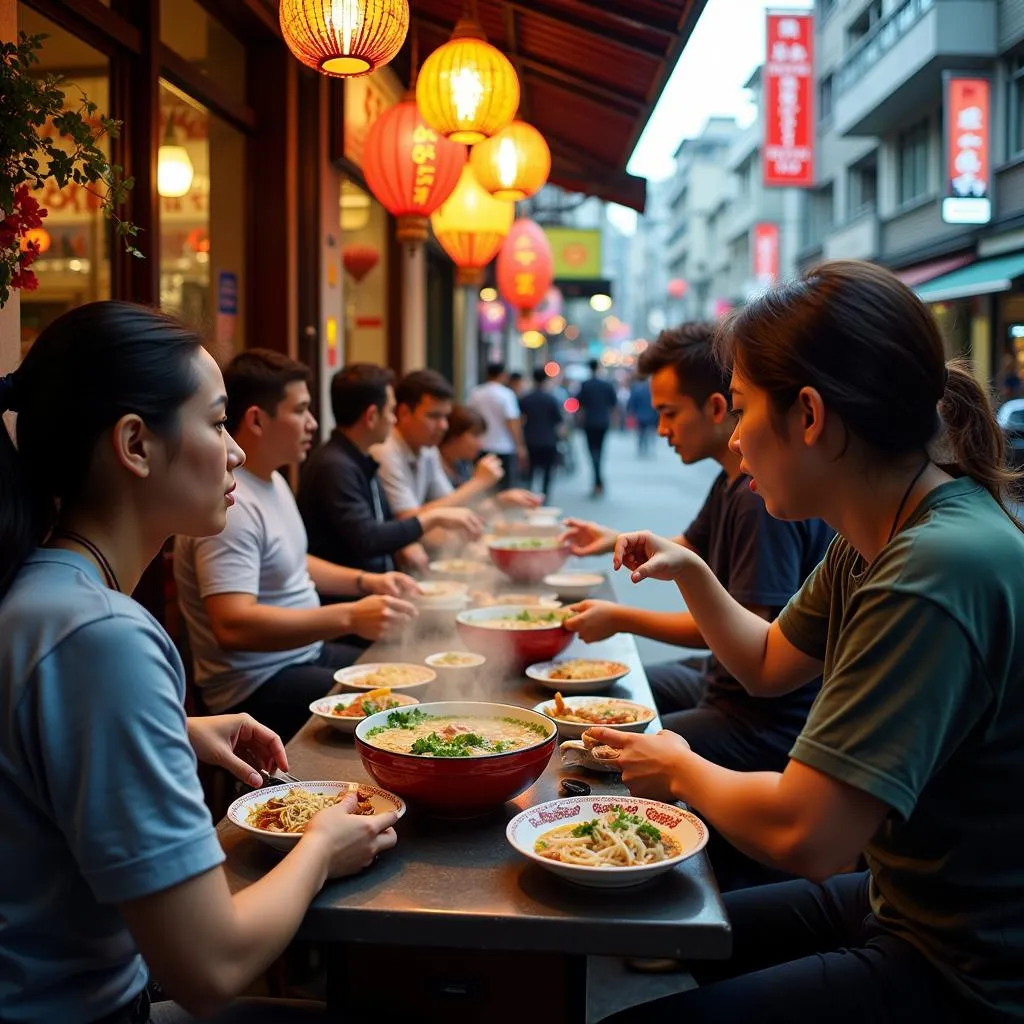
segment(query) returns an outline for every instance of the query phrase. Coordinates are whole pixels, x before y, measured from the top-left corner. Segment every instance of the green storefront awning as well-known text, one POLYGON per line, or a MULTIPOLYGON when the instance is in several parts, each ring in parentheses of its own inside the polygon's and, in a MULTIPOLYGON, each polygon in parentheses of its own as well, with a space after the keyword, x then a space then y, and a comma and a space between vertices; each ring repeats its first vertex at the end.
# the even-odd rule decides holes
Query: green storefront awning
POLYGON ((924 302, 941 302, 1010 290, 1015 279, 1024 275, 1024 253, 1017 252, 976 262, 926 282, 913 289, 924 302))

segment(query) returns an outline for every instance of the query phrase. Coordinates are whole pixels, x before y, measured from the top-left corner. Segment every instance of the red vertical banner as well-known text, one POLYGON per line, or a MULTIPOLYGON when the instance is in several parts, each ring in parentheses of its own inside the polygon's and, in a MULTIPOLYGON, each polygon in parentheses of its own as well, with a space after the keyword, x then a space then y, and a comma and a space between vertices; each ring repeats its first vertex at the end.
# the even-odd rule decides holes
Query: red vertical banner
POLYGON ((943 219, 947 223, 983 224, 991 221, 991 81, 978 73, 957 74, 947 72, 944 76, 945 141, 943 219))
POLYGON ((763 80, 764 157, 764 182, 765 186, 812 187, 814 183, 814 133, 813 88, 814 19, 812 12, 768 12, 767 17, 767 51, 763 80))
POLYGON ((752 254, 754 279, 759 287, 768 287, 778 282, 780 274, 779 230, 777 223, 756 223, 753 229, 753 237, 752 254))

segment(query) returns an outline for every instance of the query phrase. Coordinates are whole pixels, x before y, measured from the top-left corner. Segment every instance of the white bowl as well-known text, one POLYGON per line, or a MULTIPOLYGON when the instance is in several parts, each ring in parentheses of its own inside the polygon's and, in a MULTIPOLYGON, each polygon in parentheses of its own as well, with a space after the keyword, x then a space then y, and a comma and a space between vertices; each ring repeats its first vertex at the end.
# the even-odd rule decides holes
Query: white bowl
POLYGON ((639 885, 671 870, 678 864, 702 850, 708 841, 708 830, 702 821, 693 814, 678 807, 660 802, 631 796, 613 797, 606 795, 564 798, 537 805, 522 812, 509 822, 506 831, 507 840, 519 853, 555 874, 581 885, 600 888, 619 888, 639 885), (674 839, 682 849, 678 854, 660 862, 632 867, 596 867, 568 864, 542 857, 535 850, 535 843, 543 834, 561 825, 587 822, 613 806, 619 806, 628 813, 637 815, 674 839))
POLYGON ((448 672, 460 672, 470 669, 480 668, 487 660, 484 655, 467 651, 446 651, 432 654, 424 658, 425 664, 436 670, 448 672), (448 664, 440 660, 452 654, 457 655, 461 658, 468 659, 465 664, 448 664))
POLYGON ((622 662, 614 662, 610 659, 572 658, 559 661, 549 661, 532 664, 526 668, 525 674, 553 692, 559 691, 565 694, 588 695, 602 693, 609 689, 620 679, 627 675, 631 669, 622 662), (552 679, 551 673, 567 661, 607 661, 619 667, 603 675, 594 679, 578 680, 552 679))
MULTIPOLYGON (((342 705, 346 707, 358 701, 363 700, 366 695, 362 692, 355 692, 322 697, 312 702, 309 706, 310 713, 319 718, 340 732, 350 735, 354 733, 356 727, 365 715, 357 717, 342 717, 332 714, 332 710, 335 706, 342 705)), ((405 707, 420 703, 414 696, 400 692, 392 693, 392 699, 398 701, 400 706, 405 707)))
POLYGON ((572 602, 580 601, 586 599, 594 589, 601 585, 605 579, 604 574, 580 572, 559 572, 545 576, 542 581, 547 586, 556 591, 560 598, 572 602))
POLYGON ((488 563, 474 559, 445 559, 429 562, 429 570, 443 580, 466 581, 486 574, 491 571, 491 567, 488 563))
POLYGON ((563 511, 561 507, 547 506, 542 506, 535 508, 526 510, 525 514, 527 519, 532 520, 557 520, 561 518, 563 511))
POLYGON ((468 584, 452 580, 439 580, 419 582, 420 593, 413 596, 412 600, 422 609, 431 608, 445 610, 460 610, 467 605, 470 601, 468 584))
POLYGON ((303 781, 262 787, 237 798, 228 808, 227 817, 234 825, 252 834, 274 849, 285 852, 291 850, 301 838, 302 833, 282 833, 268 832, 249 824, 248 815, 253 806, 295 788, 305 789, 313 792, 334 794, 346 791, 355 786, 368 793, 376 814, 394 810, 400 819, 406 812, 405 802, 397 795, 368 782, 320 781, 303 781))
POLYGON ((510 605, 537 606, 545 608, 559 608, 563 605, 554 591, 545 591, 540 593, 518 592, 503 593, 498 595, 491 595, 481 591, 471 591, 470 595, 473 601, 474 606, 480 608, 495 605, 510 605))
MULTIPOLYGON (((644 716, 632 723, 623 723, 603 724, 602 727, 620 731, 640 733, 644 732, 656 716, 655 710, 651 707, 624 699, 586 696, 572 696, 564 698, 564 702, 569 709, 585 707, 589 705, 609 705, 632 709, 644 716)), ((553 719, 558 726, 559 734, 566 739, 579 739, 585 730, 600 723, 580 723, 568 721, 554 714, 554 702, 552 698, 536 704, 532 709, 553 719)))
POLYGON ((423 687, 436 680, 436 673, 425 666, 411 663, 362 663, 338 670, 334 674, 334 680, 345 687, 347 691, 362 691, 386 687, 394 691, 409 691, 423 687), (411 670, 415 675, 415 680, 407 683, 398 683, 376 680, 366 681, 366 677, 384 667, 397 667, 411 670))

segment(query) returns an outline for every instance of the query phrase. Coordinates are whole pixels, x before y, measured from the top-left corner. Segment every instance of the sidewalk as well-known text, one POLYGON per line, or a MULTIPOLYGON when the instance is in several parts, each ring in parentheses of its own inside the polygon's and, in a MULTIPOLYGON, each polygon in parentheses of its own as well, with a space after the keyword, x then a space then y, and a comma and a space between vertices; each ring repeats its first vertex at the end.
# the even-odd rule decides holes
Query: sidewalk
MULTIPOLYGON (((591 498, 592 473, 582 433, 574 437, 577 468, 574 475, 558 477, 553 484, 549 503, 562 509, 565 516, 588 519, 619 530, 647 529, 669 537, 679 535, 694 518, 719 470, 718 464, 708 461, 685 467, 663 439, 654 437, 647 457, 640 458, 637 453, 635 434, 612 431, 607 438, 603 468, 605 495, 600 498, 591 498)), ((679 610, 684 606, 675 585, 654 581, 633 585, 626 574, 612 572, 610 558, 601 558, 573 559, 568 567, 605 572, 611 579, 618 601, 638 607, 660 611, 679 610)), ((684 656, 681 649, 640 638, 638 643, 641 659, 649 662, 684 656)))

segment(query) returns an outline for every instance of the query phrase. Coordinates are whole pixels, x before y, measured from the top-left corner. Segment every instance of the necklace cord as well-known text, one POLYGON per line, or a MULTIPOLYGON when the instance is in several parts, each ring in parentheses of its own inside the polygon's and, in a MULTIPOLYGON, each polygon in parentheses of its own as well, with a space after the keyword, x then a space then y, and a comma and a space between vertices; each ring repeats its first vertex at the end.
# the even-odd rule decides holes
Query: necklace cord
POLYGON ((931 459, 926 456, 924 464, 920 468, 915 475, 904 493, 896 512, 886 543, 887 544, 892 540, 896 533, 900 518, 906 504, 915 486, 931 463, 931 459))
POLYGON ((122 592, 116 575, 109 561, 95 544, 87 538, 73 531, 62 530, 55 533, 54 537, 67 539, 79 545, 87 550, 97 562, 104 575, 106 585, 112 589, 122 592))

